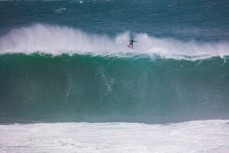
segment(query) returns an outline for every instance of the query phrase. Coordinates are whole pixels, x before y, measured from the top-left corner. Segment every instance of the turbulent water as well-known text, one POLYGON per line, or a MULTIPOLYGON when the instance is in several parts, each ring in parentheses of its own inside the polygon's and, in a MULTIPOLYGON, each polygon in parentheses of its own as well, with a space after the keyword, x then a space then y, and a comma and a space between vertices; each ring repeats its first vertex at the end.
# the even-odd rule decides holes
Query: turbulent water
POLYGON ((228 139, 229 99, 229 2, 225 0, 218 1, 206 0, 168 1, 145 0, 139 1, 125 0, 83 0, 61 1, 8 1, 2 0, 0 4, 0 127, 0 152, 89 152, 161 152, 176 153, 181 152, 200 153, 229 153, 228 139), (127 46, 131 38, 137 40, 132 49, 127 46), (121 137, 111 137, 113 133, 121 133, 121 137), (54 133, 48 132, 41 136, 46 131, 51 128, 54 133), (24 139, 16 143, 17 139, 24 139))
POLYGON ((153 152, 162 153, 181 153, 185 152, 190 153, 226 153, 229 151, 228 142, 229 136, 228 131, 229 129, 228 122, 220 120, 216 120, 212 121, 196 121, 172 124, 170 125, 151 125, 136 123, 93 123, 95 124, 87 123, 62 123, 44 124, 44 123, 24 125, 0 125, 0 135, 1 133, 0 142, 2 152, 7 152, 28 153, 32 152, 37 153, 44 152, 69 153, 82 152, 89 153, 93 152, 98 153, 107 153, 126 152, 124 153, 132 152, 136 153, 143 152, 149 153, 153 152))

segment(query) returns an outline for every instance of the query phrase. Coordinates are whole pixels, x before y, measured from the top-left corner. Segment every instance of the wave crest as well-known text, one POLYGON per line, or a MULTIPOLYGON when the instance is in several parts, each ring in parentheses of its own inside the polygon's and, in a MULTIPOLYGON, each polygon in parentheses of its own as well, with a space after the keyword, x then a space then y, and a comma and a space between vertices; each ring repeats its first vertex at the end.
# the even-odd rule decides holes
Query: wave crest
POLYGON ((34 25, 11 30, 9 33, 0 37, 0 54, 11 53, 21 53, 30 54, 35 52, 39 52, 47 54, 58 55, 65 53, 70 54, 82 54, 105 55, 116 55, 135 54, 139 55, 145 54, 151 56, 156 54, 166 58, 178 57, 178 55, 187 56, 218 56, 222 57, 229 54, 229 43, 225 41, 221 42, 202 43, 195 41, 184 42, 170 38, 161 38, 163 39, 156 38, 145 33, 138 33, 134 34, 134 37, 138 42, 134 44, 134 49, 131 49, 125 46, 129 43, 130 36, 130 32, 126 32, 119 34, 114 37, 110 37, 106 35, 90 34, 84 32, 80 30, 64 26, 51 25, 43 24, 34 24, 34 25))

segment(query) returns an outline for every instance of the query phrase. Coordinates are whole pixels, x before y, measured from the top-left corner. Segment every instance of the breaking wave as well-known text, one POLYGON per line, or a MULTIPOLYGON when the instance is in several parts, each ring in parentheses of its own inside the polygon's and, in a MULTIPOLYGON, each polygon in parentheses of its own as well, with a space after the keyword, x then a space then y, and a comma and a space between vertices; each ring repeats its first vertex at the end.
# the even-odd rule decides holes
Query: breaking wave
POLYGON ((192 57, 192 59, 206 58, 207 57, 218 56, 223 57, 229 55, 229 44, 227 41, 215 42, 198 42, 194 40, 192 41, 182 41, 171 38, 157 38, 149 35, 145 33, 132 33, 127 31, 116 35, 112 37, 107 35, 97 34, 89 34, 78 29, 75 29, 70 27, 54 25, 42 24, 34 24, 27 27, 22 27, 15 29, 13 29, 6 34, 0 37, 0 54, 13 53, 20 53, 29 54, 37 52, 46 54, 59 55, 64 53, 67 54, 80 54, 82 55, 86 54, 99 55, 105 56, 103 55, 142 55, 153 56, 157 55, 166 58, 186 58, 187 56, 192 57), (131 36, 139 42, 134 44, 134 49, 127 48, 127 45, 131 36))

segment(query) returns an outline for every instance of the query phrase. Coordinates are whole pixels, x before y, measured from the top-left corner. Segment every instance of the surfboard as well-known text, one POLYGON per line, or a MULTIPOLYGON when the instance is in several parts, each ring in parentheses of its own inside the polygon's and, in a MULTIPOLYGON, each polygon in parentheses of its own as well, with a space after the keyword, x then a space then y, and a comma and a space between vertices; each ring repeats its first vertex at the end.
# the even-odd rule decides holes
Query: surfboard
POLYGON ((129 45, 126 46, 130 48, 133 49, 133 47, 129 45))

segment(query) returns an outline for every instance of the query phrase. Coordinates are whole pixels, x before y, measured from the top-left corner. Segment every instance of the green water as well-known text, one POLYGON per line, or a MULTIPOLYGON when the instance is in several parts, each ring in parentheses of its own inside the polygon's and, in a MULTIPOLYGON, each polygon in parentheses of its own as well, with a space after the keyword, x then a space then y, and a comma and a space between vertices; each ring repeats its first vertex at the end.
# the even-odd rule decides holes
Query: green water
POLYGON ((98 122, 106 121, 151 122, 169 122, 196 119, 201 119, 224 118, 229 116, 228 110, 229 106, 229 63, 226 58, 222 59, 217 57, 203 60, 192 61, 188 60, 163 59, 158 57, 154 59, 140 56, 132 57, 107 57, 84 55, 75 55, 71 56, 67 55, 56 56, 32 54, 33 55, 16 54, 0 55, 0 85, 1 89, 0 96, 0 122, 12 122, 51 121, 55 122, 64 121, 81 121, 98 122))

